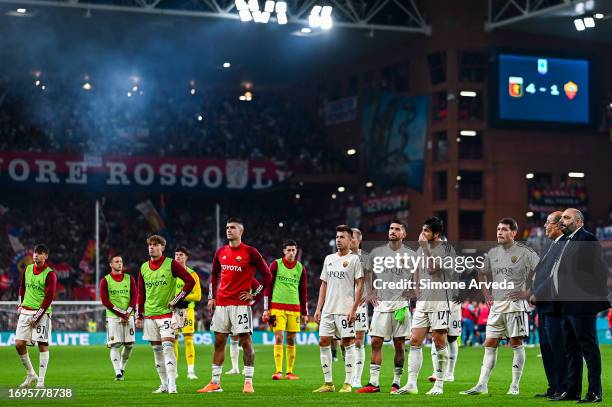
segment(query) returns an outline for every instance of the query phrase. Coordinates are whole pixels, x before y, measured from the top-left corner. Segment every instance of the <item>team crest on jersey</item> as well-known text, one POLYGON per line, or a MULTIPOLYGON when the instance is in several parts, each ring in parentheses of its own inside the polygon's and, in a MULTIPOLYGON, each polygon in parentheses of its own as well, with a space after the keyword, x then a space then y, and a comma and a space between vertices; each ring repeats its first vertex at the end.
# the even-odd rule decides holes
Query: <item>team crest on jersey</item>
POLYGON ((349 264, 349 263, 346 259, 342 264, 345 269, 349 264))
POLYGON ((514 264, 518 261, 518 257, 516 256, 512 256, 511 258, 511 262, 514 264))
POLYGON ((242 259, 242 257, 241 256, 237 256, 236 259, 236 261, 240 262, 242 259))
POLYGON ((114 338, 112 335, 109 339, 111 340, 109 341, 113 341, 114 339, 114 338))
POLYGON ((222 260, 226 260, 227 258, 228 257, 224 255, 222 258, 222 260))

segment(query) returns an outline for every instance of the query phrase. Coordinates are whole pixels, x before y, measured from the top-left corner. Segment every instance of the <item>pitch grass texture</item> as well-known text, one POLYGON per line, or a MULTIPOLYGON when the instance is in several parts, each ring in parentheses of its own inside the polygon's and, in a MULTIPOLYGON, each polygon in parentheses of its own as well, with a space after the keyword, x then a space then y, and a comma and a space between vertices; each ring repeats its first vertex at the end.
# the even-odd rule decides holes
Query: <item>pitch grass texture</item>
MULTIPOLYGON (((127 367, 124 381, 115 381, 107 347, 100 346, 80 347, 52 347, 46 381, 46 387, 71 387, 75 395, 70 401, 57 399, 17 400, 8 398, 8 388, 16 388, 25 377, 24 370, 13 348, 0 347, 0 405, 13 406, 41 405, 92 406, 108 406, 117 407, 134 405, 193 406, 307 406, 406 405, 480 406, 521 405, 552 405, 547 400, 533 398, 534 394, 546 391, 546 380, 538 347, 526 349, 527 358, 519 396, 505 395, 511 381, 512 350, 500 347, 497 364, 489 384, 489 395, 465 396, 457 394, 473 386, 478 379, 484 348, 460 348, 454 383, 445 383, 443 396, 425 396, 431 385, 426 379, 432 372, 429 348, 424 348, 424 363, 418 380, 419 395, 388 395, 393 375, 392 348, 384 346, 384 359, 380 377, 381 394, 313 394, 312 390, 321 385, 323 380, 319 359, 319 348, 312 345, 298 346, 295 373, 302 379, 298 381, 272 381, 270 376, 274 373, 273 346, 256 345, 254 394, 242 394, 243 376, 222 376, 223 393, 199 394, 194 392, 209 381, 211 375, 212 345, 196 346, 196 373, 200 379, 192 381, 187 379, 185 359, 182 346, 179 361, 178 394, 151 394, 159 385, 150 346, 135 346, 127 367)), ((602 352, 604 405, 612 405, 612 345, 603 345, 602 352)), ((336 391, 341 387, 344 376, 344 365, 339 351, 340 360, 332 365, 336 391)), ((369 352, 368 348, 363 378, 364 386, 369 378, 369 352)), ((33 366, 37 369, 38 349, 29 348, 33 366)), ((228 347, 224 371, 229 370, 229 351, 228 347)), ((585 366, 583 394, 587 389, 585 366)), ((401 385, 406 384, 407 372, 406 368, 401 385)))

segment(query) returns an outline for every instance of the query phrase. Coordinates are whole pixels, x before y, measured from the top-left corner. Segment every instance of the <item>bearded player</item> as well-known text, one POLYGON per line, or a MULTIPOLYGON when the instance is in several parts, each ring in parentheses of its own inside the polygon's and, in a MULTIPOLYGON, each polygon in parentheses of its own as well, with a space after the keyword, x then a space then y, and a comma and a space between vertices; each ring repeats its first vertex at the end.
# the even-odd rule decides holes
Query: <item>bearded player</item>
MULTIPOLYGON (((188 369, 187 378, 191 380, 197 379, 195 372, 195 349, 193 336, 195 331, 195 303, 200 301, 202 297, 202 292, 199 278, 196 272, 187 266, 187 262, 189 255, 189 251, 185 246, 180 246, 175 249, 175 260, 187 270, 194 280, 195 284, 193 289, 184 299, 187 305, 186 318, 186 322, 184 327, 180 328, 184 337, 185 351, 185 355, 188 369)), ((178 365, 179 342, 178 344, 178 330, 175 337, 174 350, 178 365)), ((182 281, 178 279, 176 287, 176 294, 180 293, 184 285, 182 281)))
MULTIPOLYGON (((222 391, 220 380, 225 354, 225 347, 229 335, 238 335, 243 350, 244 374, 243 393, 253 393, 254 355, 251 335, 252 331, 252 313, 251 309, 252 301, 250 294, 252 281, 256 269, 264 278, 258 291, 265 291, 271 282, 272 276, 260 253, 254 248, 241 242, 244 229, 243 223, 239 219, 230 218, 226 225, 226 234, 229 244, 223 246, 217 250, 213 260, 211 278, 211 292, 208 305, 210 313, 214 311, 210 329, 215 332, 215 339, 212 370, 212 377, 210 383, 203 388, 198 390, 199 393, 218 392, 222 391)), ((268 309, 264 301, 264 311, 268 309)))
POLYGON ((359 393, 375 393, 380 392, 379 378, 382 360, 383 341, 392 339, 395 352, 394 361, 394 375, 390 393, 396 393, 400 387, 405 357, 405 339, 410 336, 410 315, 408 295, 407 290, 385 288, 382 283, 392 283, 396 286, 412 278, 412 267, 408 262, 408 258, 414 258, 416 253, 402 244, 406 234, 405 225, 398 220, 390 222, 388 233, 388 243, 373 250, 370 254, 370 258, 366 267, 367 301, 375 307, 370 327, 371 347, 370 379, 367 385, 356 392, 359 393), (404 259, 399 264, 395 260, 400 257, 404 259), (391 268, 386 264, 391 262, 391 268), (372 285, 372 278, 376 283, 372 285))
POLYGON ((337 252, 329 255, 324 259, 321 275, 321 283, 315 316, 315 320, 319 323, 320 362, 324 377, 324 384, 312 392, 321 393, 335 392, 335 387, 332 380, 332 364, 331 341, 334 336, 341 338, 341 343, 345 349, 345 380, 339 392, 349 393, 353 390, 351 385, 353 378, 352 372, 355 359, 355 347, 354 342, 356 313, 361 300, 363 281, 363 273, 360 261, 358 256, 350 252, 350 245, 353 235, 352 229, 344 224, 336 227, 336 242, 337 252))
POLYGON ((112 271, 102 279, 99 286, 101 300, 106 309, 107 345, 110 349, 110 357, 115 373, 115 380, 120 381, 124 379, 125 368, 132 351, 135 340, 135 328, 133 314, 137 301, 137 290, 135 280, 129 275, 123 273, 123 258, 119 255, 110 255, 108 263, 112 271), (121 346, 123 349, 120 354, 121 346))
POLYGON ((286 371, 285 380, 296 380, 300 378, 294 374, 294 365, 296 357, 295 336, 301 329, 301 323, 307 324, 308 318, 307 293, 307 269, 296 259, 298 247, 296 242, 291 239, 283 243, 283 257, 272 262, 269 268, 272 275, 272 283, 263 295, 266 301, 271 298, 271 311, 264 312, 262 319, 266 323, 274 317, 273 331, 275 336, 274 357, 276 370, 271 380, 283 380, 283 343, 286 330, 286 371))
POLYGON ((175 260, 162 256, 167 242, 162 236, 154 235, 147 239, 150 260, 142 264, 138 288, 138 307, 136 328, 143 328, 143 339, 149 341, 152 347, 157 371, 162 385, 153 393, 177 393, 176 380, 176 358, 174 352, 175 331, 180 327, 173 315, 176 305, 189 294, 195 285, 194 279, 184 267, 175 260), (176 295, 177 278, 183 280, 184 284, 183 289, 176 295))

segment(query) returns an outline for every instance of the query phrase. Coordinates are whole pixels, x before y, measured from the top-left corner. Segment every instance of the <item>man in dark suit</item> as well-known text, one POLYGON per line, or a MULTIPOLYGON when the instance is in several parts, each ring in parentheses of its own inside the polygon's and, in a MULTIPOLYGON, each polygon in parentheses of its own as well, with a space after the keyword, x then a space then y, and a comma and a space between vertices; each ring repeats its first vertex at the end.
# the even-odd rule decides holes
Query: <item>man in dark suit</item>
POLYGON ((566 239, 558 259, 551 272, 556 297, 560 302, 563 319, 564 340, 569 367, 568 397, 581 394, 582 376, 582 356, 587 364, 589 385, 586 397, 578 402, 583 403, 602 402, 601 359, 596 330, 596 316, 598 312, 609 308, 610 304, 607 299, 607 268, 602 257, 601 246, 594 235, 584 229, 584 216, 578 209, 570 208, 562 212, 561 227, 566 239))
POLYGON ((562 211, 557 211, 548 215, 545 225, 545 233, 550 242, 536 268, 532 292, 531 302, 537 304, 538 320, 538 330, 541 353, 548 384, 548 388, 545 393, 537 394, 536 397, 547 397, 555 400, 564 394, 567 396, 568 367, 563 340, 561 310, 560 304, 553 301, 554 290, 551 271, 561 252, 563 245, 563 233, 560 226, 562 211))

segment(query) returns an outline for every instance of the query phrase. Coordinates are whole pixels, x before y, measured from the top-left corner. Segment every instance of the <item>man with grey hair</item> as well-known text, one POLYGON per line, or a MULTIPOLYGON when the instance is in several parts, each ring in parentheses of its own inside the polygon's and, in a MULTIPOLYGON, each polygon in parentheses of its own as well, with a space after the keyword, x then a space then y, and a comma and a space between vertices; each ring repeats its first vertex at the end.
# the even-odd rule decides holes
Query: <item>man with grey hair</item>
POLYGON ((550 242, 543 252, 543 256, 535 269, 534 281, 531 293, 531 302, 536 304, 539 319, 538 330, 542 360, 547 378, 548 388, 546 392, 536 395, 536 397, 545 397, 556 400, 567 390, 567 362, 563 340, 563 335, 560 303, 553 300, 553 283, 551 277, 551 270, 561 252, 564 242, 564 236, 560 224, 562 211, 556 211, 549 214, 544 225, 546 236, 550 242))
POLYGON ((565 348, 569 366, 569 382, 567 396, 561 399, 579 399, 581 395, 582 379, 582 356, 587 364, 589 386, 585 398, 578 402, 585 403, 602 402, 601 365, 601 355, 598 345, 596 329, 596 317, 598 312, 608 309, 610 305, 607 299, 607 268, 602 258, 601 246, 595 236, 584 229, 584 215, 577 208, 567 208, 561 216, 561 227, 566 239, 559 258, 553 267, 551 275, 553 280, 554 294, 561 306, 565 348))

